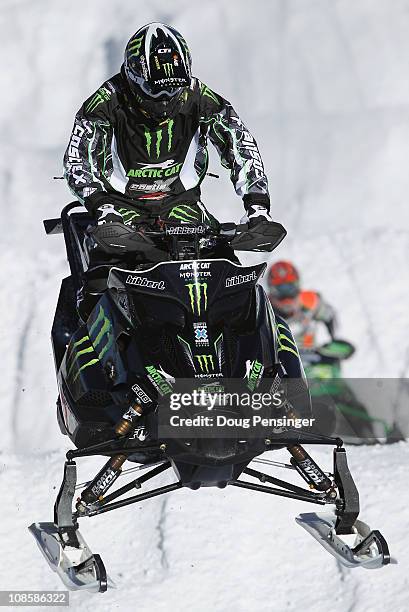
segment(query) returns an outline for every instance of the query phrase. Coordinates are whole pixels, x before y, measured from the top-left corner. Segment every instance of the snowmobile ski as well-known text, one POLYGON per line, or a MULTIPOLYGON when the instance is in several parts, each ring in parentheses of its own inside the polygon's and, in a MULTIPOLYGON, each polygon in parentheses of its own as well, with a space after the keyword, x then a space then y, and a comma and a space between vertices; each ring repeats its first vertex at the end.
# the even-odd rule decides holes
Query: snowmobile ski
POLYGON ((107 576, 105 567, 100 556, 92 553, 79 531, 76 530, 75 535, 79 546, 73 546, 64 543, 57 526, 52 522, 46 523, 33 523, 29 528, 35 539, 40 549, 53 571, 55 571, 69 590, 86 590, 93 593, 106 591, 108 587, 115 588, 114 582, 107 576))
POLYGON ((295 518, 296 522, 308 532, 331 554, 343 565, 349 568, 362 567, 368 569, 376 569, 388 564, 391 561, 387 542, 378 530, 371 531, 367 524, 359 520, 354 523, 351 534, 341 535, 336 533, 337 516, 333 513, 304 513, 295 518))

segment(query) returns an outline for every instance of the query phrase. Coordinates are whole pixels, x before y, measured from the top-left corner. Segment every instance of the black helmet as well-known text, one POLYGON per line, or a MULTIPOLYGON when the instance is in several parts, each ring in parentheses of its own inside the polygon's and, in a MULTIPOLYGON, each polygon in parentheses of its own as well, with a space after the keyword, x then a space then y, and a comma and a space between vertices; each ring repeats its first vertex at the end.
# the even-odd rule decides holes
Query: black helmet
POLYGON ((161 23, 151 23, 139 29, 129 41, 125 49, 124 72, 131 91, 135 96, 139 107, 154 120, 161 121, 176 115, 181 105, 183 93, 191 85, 191 56, 186 43, 181 34, 171 27, 161 23))

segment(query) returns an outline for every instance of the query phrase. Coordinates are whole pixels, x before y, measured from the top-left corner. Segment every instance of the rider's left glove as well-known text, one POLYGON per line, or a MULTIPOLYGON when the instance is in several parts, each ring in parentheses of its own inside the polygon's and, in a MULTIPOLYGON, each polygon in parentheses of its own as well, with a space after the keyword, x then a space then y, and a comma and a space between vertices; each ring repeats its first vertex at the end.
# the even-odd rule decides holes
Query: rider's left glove
POLYGON ((263 206, 257 204, 253 204, 248 207, 246 214, 241 218, 240 223, 244 223, 248 224, 249 229, 251 229, 258 225, 261 222, 272 222, 272 219, 267 208, 263 206))
POLYGON ((249 229, 251 229, 257 225, 261 222, 271 222, 273 221, 267 209, 263 207, 258 205, 253 205, 255 206, 250 206, 247 212, 248 222, 249 229))
POLYGON ((270 208, 270 201, 267 194, 250 193, 243 196, 243 201, 246 211, 246 213, 239 222, 243 224, 248 224, 248 228, 251 229, 263 222, 272 222, 269 212, 270 208))

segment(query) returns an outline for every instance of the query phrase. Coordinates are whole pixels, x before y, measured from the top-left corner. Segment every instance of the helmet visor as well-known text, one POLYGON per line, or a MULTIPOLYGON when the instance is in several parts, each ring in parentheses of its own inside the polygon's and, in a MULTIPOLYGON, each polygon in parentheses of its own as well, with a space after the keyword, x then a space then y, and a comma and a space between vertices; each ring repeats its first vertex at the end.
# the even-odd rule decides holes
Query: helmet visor
POLYGON ((176 96, 182 91, 183 87, 161 86, 163 87, 153 86, 142 77, 134 74, 131 70, 127 71, 128 81, 131 87, 138 95, 142 95, 147 98, 152 98, 155 100, 170 100, 175 96, 176 96))
POLYGON ((296 298, 299 293, 299 284, 295 282, 293 283, 285 283, 278 285, 274 285, 272 288, 272 293, 279 299, 283 299, 296 298))
POLYGON ((141 76, 139 76, 129 71, 128 74, 130 85, 135 85, 137 88, 136 92, 140 95, 142 93, 145 97, 157 100, 169 100, 180 93, 181 93, 183 86, 160 85, 152 85, 141 76))

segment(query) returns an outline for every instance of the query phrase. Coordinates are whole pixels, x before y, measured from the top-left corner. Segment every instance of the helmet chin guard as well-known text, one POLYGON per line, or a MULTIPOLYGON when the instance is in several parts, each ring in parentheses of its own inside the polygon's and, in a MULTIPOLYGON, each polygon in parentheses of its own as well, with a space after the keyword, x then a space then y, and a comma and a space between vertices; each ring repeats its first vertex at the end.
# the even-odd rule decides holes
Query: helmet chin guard
POLYGON ((157 100, 139 95, 138 100, 137 98, 139 108, 151 119, 158 122, 173 118, 179 111, 183 103, 183 95, 184 91, 183 89, 169 99, 157 100))

